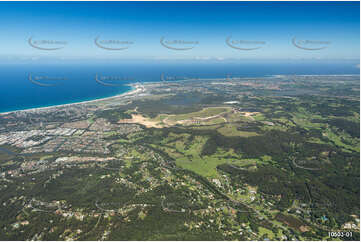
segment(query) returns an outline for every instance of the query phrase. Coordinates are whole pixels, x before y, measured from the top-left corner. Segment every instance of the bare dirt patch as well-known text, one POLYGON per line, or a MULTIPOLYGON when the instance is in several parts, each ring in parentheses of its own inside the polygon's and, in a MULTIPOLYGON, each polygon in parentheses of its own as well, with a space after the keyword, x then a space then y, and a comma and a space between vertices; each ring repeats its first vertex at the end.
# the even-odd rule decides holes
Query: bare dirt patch
POLYGON ((240 112, 243 116, 247 117, 254 121, 255 120, 253 116, 259 114, 259 112, 240 112))
POLYGON ((120 123, 132 123, 141 124, 147 127, 148 128, 152 128, 150 127, 157 128, 161 128, 163 127, 159 122, 150 120, 150 119, 143 116, 139 114, 132 114, 132 118, 130 119, 123 119, 117 122, 120 123))
POLYGON ((155 128, 160 128, 173 126, 179 124, 184 125, 188 125, 201 124, 205 122, 209 122, 215 119, 222 118, 227 123, 227 119, 223 116, 228 112, 226 111, 222 112, 218 114, 204 117, 201 116, 203 112, 210 108, 204 108, 201 112, 195 113, 193 114, 196 115, 200 115, 201 117, 196 116, 192 117, 191 116, 187 117, 190 114, 184 115, 178 115, 181 116, 185 116, 185 118, 180 120, 177 120, 177 115, 167 115, 164 119, 160 120, 153 120, 149 118, 145 117, 140 114, 132 114, 132 118, 130 119, 123 119, 118 121, 118 123, 134 123, 141 124, 147 127, 148 128, 152 127, 155 128))

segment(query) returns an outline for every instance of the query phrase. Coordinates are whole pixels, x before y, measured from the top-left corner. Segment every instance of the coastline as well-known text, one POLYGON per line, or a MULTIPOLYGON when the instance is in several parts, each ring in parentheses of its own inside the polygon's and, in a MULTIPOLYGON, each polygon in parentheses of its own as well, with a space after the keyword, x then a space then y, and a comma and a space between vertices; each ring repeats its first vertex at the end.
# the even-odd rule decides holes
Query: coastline
POLYGON ((121 94, 116 95, 107 97, 94 99, 85 101, 81 101, 72 103, 61 104, 42 107, 38 107, 26 109, 16 110, 4 112, 0 112, 0 115, 5 115, 18 112, 27 112, 42 111, 47 109, 58 108, 75 105, 92 103, 93 102, 105 101, 113 99, 132 95, 140 93, 145 91, 145 87, 141 84, 128 84, 130 85, 127 85, 132 87, 132 89, 121 94))
MULTIPOLYGON (((129 96, 137 94, 146 90, 145 86, 140 82, 128 84, 132 89, 123 93, 112 96, 102 98, 98 98, 90 100, 75 102, 63 104, 59 104, 41 107, 29 108, 3 112, 0 112, 0 116, 18 112, 28 112, 41 111, 54 108, 60 108, 68 106, 85 104, 102 101, 105 101, 118 98, 123 97, 129 96)), ((267 77, 274 77, 297 76, 310 76, 308 77, 317 76, 360 76, 360 74, 316 74, 312 75, 306 74, 298 74, 294 75, 284 74, 280 74, 276 75, 271 75, 267 77)), ((209 81, 220 80, 226 80, 226 78, 208 78, 194 79, 190 78, 181 81, 205 80, 209 81)), ((161 82, 155 81, 153 82, 145 82, 148 84, 157 84, 161 82)), ((256 77, 240 77, 243 78, 258 78, 256 77)), ((266 77, 268 76, 264 76, 264 78, 266 77)))

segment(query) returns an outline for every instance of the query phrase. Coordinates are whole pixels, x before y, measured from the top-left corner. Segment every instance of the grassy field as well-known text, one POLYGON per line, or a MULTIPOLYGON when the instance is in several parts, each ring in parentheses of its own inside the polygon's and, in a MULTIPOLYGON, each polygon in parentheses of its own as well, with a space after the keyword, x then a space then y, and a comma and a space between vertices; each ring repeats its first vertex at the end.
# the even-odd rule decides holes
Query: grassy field
POLYGON ((235 136, 248 137, 255 136, 259 135, 255 132, 253 132, 241 131, 237 130, 237 126, 233 124, 225 124, 224 126, 216 130, 220 133, 225 136, 235 136))
POLYGON ((346 144, 343 142, 342 141, 342 136, 336 134, 329 128, 327 128, 323 134, 329 139, 335 143, 336 145, 344 148, 344 151, 348 152, 348 150, 353 150, 359 152, 360 152, 360 149, 359 144, 355 146, 353 146, 346 144))
POLYGON ((221 114, 222 113, 230 111, 232 109, 229 107, 211 107, 209 108, 205 108, 202 110, 198 112, 194 112, 185 114, 176 115, 168 116, 168 119, 171 121, 177 121, 189 119, 200 118, 205 118, 221 114))
POLYGON ((189 159, 185 157, 180 158, 176 160, 176 164, 182 168, 191 170, 205 177, 211 178, 215 178, 218 177, 217 171, 216 168, 218 165, 223 164, 227 162, 226 160, 220 159, 212 156, 198 157, 200 156, 189 159))
POLYGON ((266 235, 268 239, 272 239, 270 240, 274 239, 274 233, 270 230, 263 227, 259 227, 258 230, 259 228, 259 233, 261 236, 266 235))

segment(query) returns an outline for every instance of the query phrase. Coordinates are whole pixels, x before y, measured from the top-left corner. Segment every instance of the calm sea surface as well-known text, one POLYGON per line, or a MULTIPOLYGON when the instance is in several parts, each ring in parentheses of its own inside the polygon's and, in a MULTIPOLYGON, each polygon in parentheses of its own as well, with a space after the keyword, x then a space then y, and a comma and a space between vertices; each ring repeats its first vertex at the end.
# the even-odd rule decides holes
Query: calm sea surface
POLYGON ((227 75, 249 77, 258 77, 281 74, 304 74, 313 75, 360 74, 359 69, 356 62, 303 62, 257 62, 257 61, 234 63, 213 62, 209 63, 203 62, 176 62, 168 63, 164 61, 133 62, 124 63, 104 63, 38 64, 25 63, 21 64, 0 64, 0 112, 19 110, 37 107, 42 107, 83 101, 112 96, 126 92, 132 89, 127 84, 134 82, 146 82, 159 81, 162 73, 166 76, 210 78, 223 78, 227 75), (100 82, 96 82, 97 75, 100 82))

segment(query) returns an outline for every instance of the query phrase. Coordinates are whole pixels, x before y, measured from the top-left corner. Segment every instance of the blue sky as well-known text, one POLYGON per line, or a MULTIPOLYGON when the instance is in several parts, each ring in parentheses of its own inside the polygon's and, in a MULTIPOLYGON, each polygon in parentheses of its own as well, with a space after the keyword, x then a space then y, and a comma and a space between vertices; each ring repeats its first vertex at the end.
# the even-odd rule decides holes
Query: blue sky
POLYGON ((1 32, 0 45, 0 58, 31 58, 35 60, 39 58, 91 59, 199 59, 203 60, 214 59, 220 60, 235 59, 359 59, 360 47, 360 9, 359 2, 157 2, 153 3, 141 2, 36 2, 0 2, 0 28, 1 32), (32 47, 27 43, 30 37, 36 40, 66 41, 64 48, 52 51, 41 50, 32 47), (94 40, 98 35, 100 40, 129 41, 133 43, 125 50, 111 51, 100 48, 94 44, 94 40), (159 43, 162 36, 167 41, 177 40, 196 42, 193 49, 180 51, 166 48, 159 43), (249 41, 243 47, 260 47, 259 49, 246 51, 229 47, 226 43, 226 38, 231 36, 231 40, 249 41), (298 48, 292 44, 293 37, 298 41, 314 41, 308 45, 315 48, 325 45, 325 49, 312 51, 298 48))

